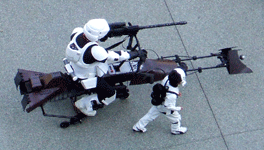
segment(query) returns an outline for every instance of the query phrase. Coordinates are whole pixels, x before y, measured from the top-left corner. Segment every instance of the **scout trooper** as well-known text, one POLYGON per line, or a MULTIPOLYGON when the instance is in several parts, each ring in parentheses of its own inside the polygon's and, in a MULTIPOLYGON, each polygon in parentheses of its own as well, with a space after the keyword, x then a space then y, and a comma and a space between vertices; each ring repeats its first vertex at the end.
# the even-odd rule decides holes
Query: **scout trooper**
POLYGON ((170 120, 171 124, 171 133, 175 135, 178 134, 183 134, 187 132, 187 128, 181 126, 181 116, 178 111, 182 110, 182 107, 176 107, 176 102, 178 95, 181 96, 179 90, 178 86, 180 83, 183 87, 186 84, 185 73, 182 68, 177 68, 172 71, 163 79, 161 84, 167 86, 169 91, 172 91, 166 93, 165 101, 160 105, 156 106, 153 105, 145 116, 142 117, 133 127, 133 131, 140 132, 146 132, 147 130, 145 127, 149 122, 154 120, 155 119, 161 114, 163 114, 170 120), (173 94, 173 92, 177 93, 178 94, 173 94))
POLYGON ((126 60, 135 58, 139 56, 139 52, 127 52, 122 50, 120 51, 107 51, 102 47, 98 45, 98 40, 104 37, 108 33, 110 29, 108 24, 105 19, 92 19, 85 24, 83 28, 79 27, 74 29, 71 35, 71 40, 66 49, 66 58, 63 60, 69 62, 65 67, 67 71, 72 77, 74 81, 79 80, 84 88, 88 90, 88 89, 97 88, 98 94, 86 95, 79 100, 75 102, 75 106, 83 113, 88 116, 96 116, 96 108, 104 106, 102 105, 107 105, 114 101, 116 97, 116 93, 113 87, 107 84, 101 77, 105 74, 107 74, 108 68, 109 68, 108 63, 126 60))

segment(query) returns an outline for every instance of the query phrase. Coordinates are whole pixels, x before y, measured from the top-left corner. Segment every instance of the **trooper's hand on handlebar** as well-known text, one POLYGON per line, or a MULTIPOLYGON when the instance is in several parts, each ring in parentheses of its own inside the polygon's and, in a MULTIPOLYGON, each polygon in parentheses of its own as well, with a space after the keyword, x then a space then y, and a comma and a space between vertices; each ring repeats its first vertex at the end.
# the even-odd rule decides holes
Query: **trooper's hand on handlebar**
POLYGON ((138 57, 143 58, 143 59, 147 58, 147 51, 144 49, 140 50, 138 52, 138 57))
POLYGON ((129 52, 130 56, 130 60, 138 57, 142 59, 148 58, 147 57, 147 51, 143 49, 144 50, 137 50, 139 51, 134 50, 136 51, 131 51, 129 52))

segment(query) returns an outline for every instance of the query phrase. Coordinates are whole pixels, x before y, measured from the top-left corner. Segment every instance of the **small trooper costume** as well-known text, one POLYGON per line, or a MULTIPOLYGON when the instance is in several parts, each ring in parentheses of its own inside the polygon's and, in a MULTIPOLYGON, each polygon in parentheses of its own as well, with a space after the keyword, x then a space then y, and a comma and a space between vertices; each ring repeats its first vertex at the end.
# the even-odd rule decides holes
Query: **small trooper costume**
POLYGON ((91 89, 95 87, 99 89, 97 93, 98 94, 86 95, 79 100, 75 102, 75 106, 83 113, 88 116, 95 116, 96 114, 95 105, 102 107, 103 105, 107 105, 114 101, 116 94, 114 88, 107 84, 101 77, 105 74, 107 74, 108 68, 109 68, 108 63, 121 61, 131 59, 131 57, 135 57, 135 53, 134 55, 128 52, 122 51, 106 51, 103 47, 99 46, 97 41, 102 38, 108 33, 110 29, 108 24, 105 19, 92 19, 85 24, 83 28, 79 27, 74 29, 71 36, 71 40, 66 49, 66 58, 69 63, 67 68, 65 64, 65 67, 68 73, 72 76, 75 82, 78 78, 85 89, 91 89))
MULTIPOLYGON (((141 132, 145 132, 148 130, 144 127, 151 121, 152 121, 157 118, 160 114, 164 114, 169 120, 171 123, 171 133, 176 135, 177 134, 183 134, 188 131, 186 127, 181 127, 181 116, 178 111, 179 111, 183 108, 179 107, 176 107, 176 105, 177 95, 169 92, 167 92, 166 95, 165 100, 161 105, 155 106, 153 105, 150 109, 147 114, 142 117, 133 127, 133 131, 141 132)), ((181 68, 176 68, 168 75, 162 80, 161 84, 167 86, 169 91, 175 92, 179 95, 180 94, 178 86, 181 82, 182 87, 186 84, 185 73, 181 68), (173 79, 178 78, 177 81, 173 79)))

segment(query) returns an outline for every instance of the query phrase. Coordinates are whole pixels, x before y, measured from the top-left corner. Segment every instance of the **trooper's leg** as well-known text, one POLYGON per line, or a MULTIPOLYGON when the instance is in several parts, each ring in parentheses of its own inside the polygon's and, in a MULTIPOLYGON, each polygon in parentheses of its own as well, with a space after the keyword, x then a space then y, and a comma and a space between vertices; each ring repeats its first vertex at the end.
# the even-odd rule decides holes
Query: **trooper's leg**
POLYGON ((133 131, 140 132, 145 132, 148 130, 144 127, 151 121, 152 121, 157 118, 160 114, 160 113, 156 107, 154 106, 152 106, 150 110, 149 109, 148 113, 143 116, 133 127, 133 131))
POLYGON ((171 133, 175 135, 182 134, 186 133, 187 132, 187 128, 186 127, 182 127, 181 124, 181 115, 176 111, 172 112, 171 114, 167 115, 166 115, 169 120, 171 121, 171 133))
POLYGON ((108 105, 113 102, 116 98, 116 92, 113 96, 106 98, 100 102, 104 103, 102 104, 108 105))

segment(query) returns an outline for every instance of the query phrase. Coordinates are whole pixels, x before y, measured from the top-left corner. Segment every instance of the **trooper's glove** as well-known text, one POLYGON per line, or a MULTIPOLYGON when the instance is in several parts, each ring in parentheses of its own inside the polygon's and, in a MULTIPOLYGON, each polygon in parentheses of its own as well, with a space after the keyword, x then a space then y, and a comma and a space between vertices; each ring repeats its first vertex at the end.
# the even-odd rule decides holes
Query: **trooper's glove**
POLYGON ((143 49, 144 50, 137 51, 133 51, 127 52, 131 55, 130 56, 129 60, 134 59, 138 57, 143 58, 147 58, 147 51, 143 49))
POLYGON ((140 59, 141 58, 147 58, 147 51, 145 49, 141 49, 143 50, 138 51, 140 59))

